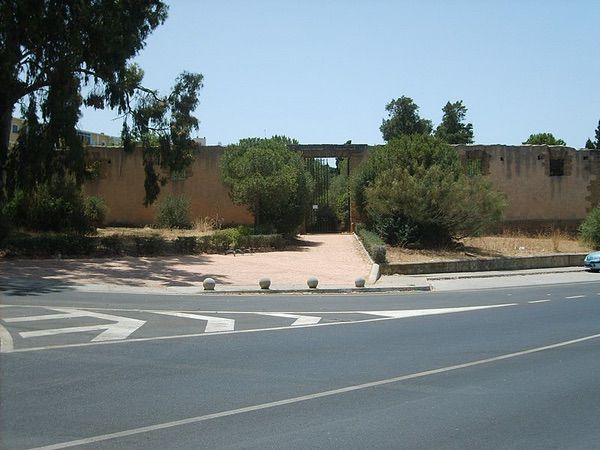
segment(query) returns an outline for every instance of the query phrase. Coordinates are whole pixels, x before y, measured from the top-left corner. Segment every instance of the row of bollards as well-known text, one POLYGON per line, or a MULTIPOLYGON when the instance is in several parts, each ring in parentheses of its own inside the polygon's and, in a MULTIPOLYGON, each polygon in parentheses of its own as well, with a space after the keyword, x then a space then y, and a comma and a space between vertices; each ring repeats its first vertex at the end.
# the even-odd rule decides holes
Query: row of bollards
MULTIPOLYGON (((210 278, 206 278, 203 283, 204 290, 214 290, 216 285, 215 279, 210 278)), ((269 290, 272 281, 268 278, 261 278, 258 283, 261 290, 269 290)), ((308 288, 312 289, 316 289, 318 285, 319 281, 316 277, 309 277, 307 280, 307 284, 308 288)), ((365 283, 366 281, 364 277, 359 277, 355 279, 355 287, 360 288, 365 287, 365 283)))

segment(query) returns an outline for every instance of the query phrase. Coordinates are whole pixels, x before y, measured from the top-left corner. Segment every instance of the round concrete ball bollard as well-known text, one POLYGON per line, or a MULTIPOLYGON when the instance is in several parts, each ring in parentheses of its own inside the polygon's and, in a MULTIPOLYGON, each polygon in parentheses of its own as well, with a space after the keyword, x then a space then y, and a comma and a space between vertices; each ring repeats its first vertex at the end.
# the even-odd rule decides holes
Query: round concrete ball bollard
POLYGON ((310 289, 316 289, 318 285, 318 279, 315 277, 311 277, 307 279, 307 284, 310 289))
POLYGON ((204 291, 205 290, 214 290, 215 288, 216 283, 214 279, 210 278, 206 278, 203 282, 204 291))
POLYGON ((259 281, 259 285, 261 289, 266 290, 270 289, 271 281, 269 278, 261 278, 259 281))
POLYGON ((364 288, 365 286, 366 281, 364 277, 357 277, 355 280, 355 287, 360 288, 364 288))

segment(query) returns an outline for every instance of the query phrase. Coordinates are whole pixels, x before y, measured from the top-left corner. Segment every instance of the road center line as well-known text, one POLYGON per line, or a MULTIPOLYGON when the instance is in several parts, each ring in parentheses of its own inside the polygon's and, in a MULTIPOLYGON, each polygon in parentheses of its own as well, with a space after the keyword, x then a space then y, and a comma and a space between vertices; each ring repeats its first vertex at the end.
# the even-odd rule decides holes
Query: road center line
POLYGON ((529 301, 527 303, 531 304, 542 303, 549 302, 552 300, 546 299, 543 300, 529 301))
POLYGON ((586 296, 584 295, 577 295, 573 296, 568 296, 564 298, 566 299, 574 299, 583 298, 586 296))
POLYGON ((599 338, 600 334, 597 334, 562 342, 549 345, 474 361, 386 379, 355 385, 277 401, 259 404, 221 412, 209 414, 168 422, 111 433, 34 448, 30 450, 51 450, 83 445, 165 429, 197 423, 215 419, 268 409, 280 406, 289 405, 366 389, 429 376, 433 375, 472 367, 563 347, 599 338))

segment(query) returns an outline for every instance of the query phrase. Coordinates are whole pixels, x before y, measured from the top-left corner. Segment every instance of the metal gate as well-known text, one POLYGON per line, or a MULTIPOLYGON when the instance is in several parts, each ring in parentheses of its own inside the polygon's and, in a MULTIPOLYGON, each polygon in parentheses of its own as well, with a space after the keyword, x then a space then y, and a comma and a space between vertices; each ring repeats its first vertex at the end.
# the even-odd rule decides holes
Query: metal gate
POLYGON ((310 209, 305 217, 305 227, 307 232, 313 233, 339 232, 339 222, 330 202, 330 182, 333 177, 338 174, 338 169, 329 165, 329 161, 325 158, 305 158, 306 168, 312 176, 314 189, 310 209))

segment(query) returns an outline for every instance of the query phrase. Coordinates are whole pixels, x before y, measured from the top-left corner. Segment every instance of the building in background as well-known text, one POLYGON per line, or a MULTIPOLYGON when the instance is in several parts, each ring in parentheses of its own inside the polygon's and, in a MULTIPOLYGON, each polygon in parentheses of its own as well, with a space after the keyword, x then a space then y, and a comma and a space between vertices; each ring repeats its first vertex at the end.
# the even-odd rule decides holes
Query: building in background
MULTIPOLYGON (((120 137, 109 136, 103 133, 99 133, 81 130, 77 130, 77 134, 85 145, 90 146, 98 146, 102 147, 119 146, 121 145, 121 141, 120 137)), ((11 126, 9 144, 11 147, 16 144, 19 134, 25 123, 23 119, 19 118, 13 117, 11 121, 11 126)))

